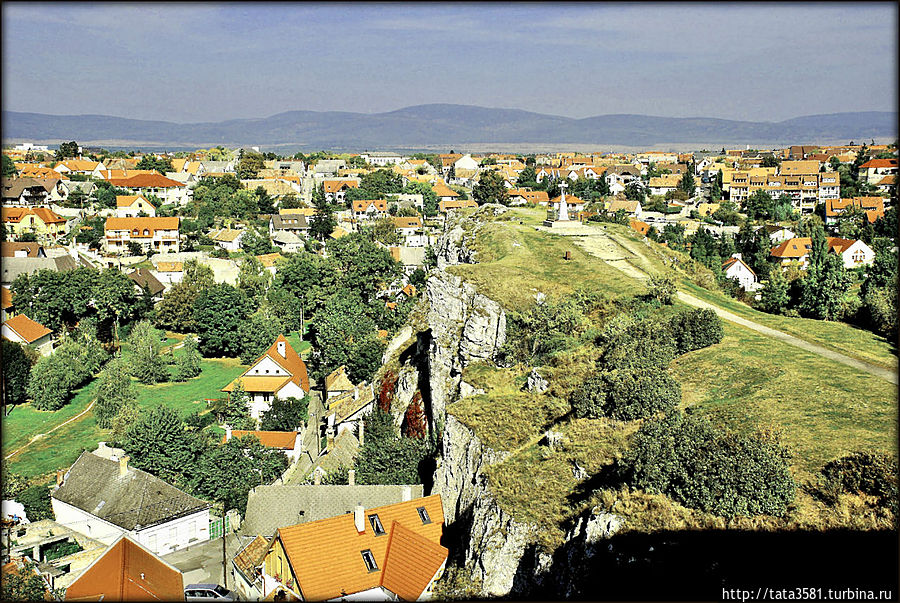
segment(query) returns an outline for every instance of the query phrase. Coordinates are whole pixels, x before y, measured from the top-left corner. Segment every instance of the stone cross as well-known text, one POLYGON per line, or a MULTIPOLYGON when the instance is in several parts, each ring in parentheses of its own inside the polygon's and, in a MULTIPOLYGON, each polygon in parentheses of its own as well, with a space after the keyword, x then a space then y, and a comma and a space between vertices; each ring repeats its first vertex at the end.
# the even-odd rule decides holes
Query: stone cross
POLYGON ((567 221, 569 220, 567 208, 567 204, 565 198, 565 189, 567 185, 564 181, 559 184, 559 186, 561 193, 560 201, 560 205, 558 217, 558 221, 567 221))

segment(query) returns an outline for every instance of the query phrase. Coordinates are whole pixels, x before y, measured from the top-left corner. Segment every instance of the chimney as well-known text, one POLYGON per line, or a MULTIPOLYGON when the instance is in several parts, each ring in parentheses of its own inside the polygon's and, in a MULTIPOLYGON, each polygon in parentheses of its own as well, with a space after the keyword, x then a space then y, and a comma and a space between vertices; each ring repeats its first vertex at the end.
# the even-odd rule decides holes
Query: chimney
POLYGON ((321 473, 317 468, 314 472, 314 485, 321 485, 321 473))
POLYGON ((65 475, 66 471, 65 469, 61 469, 56 471, 56 482, 57 486, 61 486, 63 483, 65 479, 65 475))
POLYGON ((354 399, 355 401, 359 399, 359 389, 357 386, 353 391, 354 399))
POLYGON ((334 433, 334 429, 335 428, 331 427, 327 429, 326 436, 326 449, 333 449, 335 437, 334 433))
POLYGON ((404 485, 401 491, 401 502, 406 502, 411 500, 411 487, 408 485, 404 485))
POLYGON ((354 520, 356 527, 358 533, 365 533, 365 519, 364 515, 365 511, 363 506, 358 503, 354 510, 354 520))
POLYGON ((278 341, 277 346, 277 350, 279 355, 280 355, 284 358, 286 358, 286 342, 284 341, 278 341))
POLYGON ((364 426, 365 424, 363 420, 360 420, 358 424, 358 440, 361 447, 364 443, 364 426))
POLYGON ((119 459, 119 476, 125 476, 128 470, 128 466, 129 456, 125 455, 119 459))
POLYGON ((229 425, 225 424, 225 429, 226 435, 225 433, 226 438, 226 442, 230 440, 232 437, 232 429, 229 425))
POLYGON ((348 472, 348 485, 353 486, 355 485, 355 470, 351 468, 348 472))

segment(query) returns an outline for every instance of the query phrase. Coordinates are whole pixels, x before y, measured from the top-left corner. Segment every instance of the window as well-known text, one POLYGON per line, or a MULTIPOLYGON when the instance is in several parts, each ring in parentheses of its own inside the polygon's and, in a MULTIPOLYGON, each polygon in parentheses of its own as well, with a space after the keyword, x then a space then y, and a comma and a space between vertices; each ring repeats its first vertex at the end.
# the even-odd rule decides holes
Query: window
POLYGON ((379 571, 374 557, 371 550, 365 550, 360 552, 365 564, 369 572, 379 571))
POLYGON ((368 516, 371 525, 376 536, 384 535, 385 531, 378 515, 374 514, 368 516))
POLYGON ((432 523, 425 507, 417 507, 417 511, 421 520, 423 524, 432 523))
POLYGON ((271 397, 269 393, 263 393, 262 396, 262 401, 265 402, 269 402, 271 397))

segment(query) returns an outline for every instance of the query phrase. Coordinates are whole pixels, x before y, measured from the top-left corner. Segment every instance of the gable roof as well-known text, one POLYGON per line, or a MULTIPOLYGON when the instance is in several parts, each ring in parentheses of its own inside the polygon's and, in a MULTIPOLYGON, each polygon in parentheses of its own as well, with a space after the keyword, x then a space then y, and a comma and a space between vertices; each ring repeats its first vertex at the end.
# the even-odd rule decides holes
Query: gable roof
POLYGON ((22 219, 29 215, 36 215, 44 224, 61 223, 65 223, 67 220, 46 207, 4 207, 0 209, 0 218, 4 222, 15 223, 20 223, 22 219))
POLYGON ((2 263, 2 282, 12 283, 20 274, 31 274, 40 270, 45 269, 60 271, 72 270, 79 267, 77 262, 69 255, 54 257, 4 257, 2 263))
MULTIPOLYGON (((574 195, 566 195, 565 199, 567 206, 572 205, 578 205, 585 204, 585 201, 574 195)), ((557 205, 561 202, 562 195, 560 195, 548 201, 552 205, 557 205)))
POLYGON ((784 241, 780 244, 772 248, 770 254, 774 257, 785 259, 799 259, 809 254, 811 250, 811 238, 807 237, 795 237, 784 241))
POLYGON ((325 377, 325 387, 326 391, 351 391, 355 386, 349 379, 346 373, 346 365, 342 365, 337 369, 325 377))
POLYGON ((43 251, 43 247, 40 243, 34 242, 22 242, 4 241, 0 243, 0 257, 38 257, 43 253, 43 257, 46 257, 46 253, 43 251), (23 251, 26 252, 24 256, 16 254, 23 251))
POLYGON ((63 484, 52 493, 52 497, 82 510, 126 530, 141 529, 209 508, 208 503, 187 494, 164 481, 137 468, 129 467, 124 477, 119 475, 119 462, 105 459, 84 451, 67 472, 63 484))
POLYGON ((240 380, 246 391, 272 392, 277 391, 288 381, 292 381, 308 393, 310 389, 307 367, 304 362, 284 336, 280 334, 266 352, 250 364, 249 368, 240 376, 227 385, 222 391, 230 391, 240 380), (261 361, 267 357, 272 360, 288 373, 290 377, 275 377, 250 375, 250 371, 261 361), (285 357, 278 353, 278 345, 282 341, 285 345, 285 357), (248 389, 252 387, 263 387, 275 389, 248 389), (275 380, 281 381, 280 385, 275 380))
POLYGON ((136 201, 141 200, 155 208, 155 205, 141 195, 116 195, 116 203, 119 208, 131 207, 136 201))
POLYGON ((132 280, 141 288, 145 287, 149 290, 150 294, 154 296, 163 292, 165 288, 163 284, 146 268, 140 268, 127 275, 132 280))
POLYGON ((132 176, 128 178, 109 178, 109 183, 116 187, 127 188, 180 188, 186 186, 182 183, 171 179, 156 173, 150 173, 148 174, 140 174, 132 176))
POLYGON ((339 191, 346 187, 347 188, 359 188, 359 182, 352 180, 324 180, 323 183, 324 192, 329 193, 334 193, 339 191))
POLYGON ((259 574, 258 568, 263 562, 270 545, 268 541, 261 536, 257 536, 249 543, 234 557, 233 562, 235 566, 244 576, 251 583, 255 582, 259 574))
MULTIPOLYGON (((280 449, 294 449, 298 433, 296 432, 248 430, 232 430, 231 435, 232 438, 241 438, 250 435, 255 436, 263 446, 280 449)), ((223 436, 222 443, 227 442, 229 438, 227 434, 223 436)))
POLYGON ((651 226, 645 222, 633 219, 629 220, 629 221, 629 226, 637 232, 642 235, 647 235, 651 226))
POLYGON ((456 192, 451 189, 442 181, 439 181, 432 186, 433 191, 437 197, 459 197, 460 195, 456 192))
POLYGON ((184 586, 183 577, 180 571, 126 535, 122 535, 106 552, 87 567, 66 590, 65 600, 95 601, 104 600, 116 601, 184 600, 184 586))
MULTIPOLYGON (((368 508, 389 505, 403 500, 405 485, 320 485, 272 484, 258 486, 250 492, 242 530, 245 534, 258 535, 268 538, 275 534, 278 529, 333 517, 351 512, 358 503, 368 508)), ((409 485, 411 500, 421 499, 424 492, 424 485, 409 485)))
POLYGON ((417 600, 448 557, 448 550, 438 543, 422 536, 395 520, 391 527, 391 533, 385 560, 381 585, 404 600, 411 601, 417 600))
POLYGON ((741 265, 742 265, 755 277, 755 273, 743 260, 739 258, 732 257, 722 263, 722 269, 726 271, 732 266, 739 263, 741 265))
POLYGON ((183 272, 183 262, 173 261, 161 261, 156 264, 156 272, 183 272))
MULTIPOLYGON (((433 495, 428 497, 365 510, 365 532, 357 532, 353 513, 279 529, 277 535, 283 546, 304 597, 309 600, 323 600, 383 586, 384 568, 394 561, 387 559, 388 550, 397 531, 396 524, 406 527, 412 535, 402 534, 399 539, 409 539, 413 542, 400 544, 397 562, 417 564, 425 560, 425 570, 408 569, 403 573, 399 567, 392 570, 392 583, 401 587, 408 594, 420 586, 418 593, 409 599, 416 600, 428 584, 421 582, 420 574, 425 572, 437 554, 429 545, 419 544, 422 540, 438 545, 442 534, 443 514, 440 495, 433 495), (377 537, 367 517, 371 514, 378 514, 382 525, 391 532, 377 537), (378 569, 369 571, 360 553, 365 550, 371 551, 378 569), (427 560, 409 558, 409 552, 418 548, 427 552, 427 560), (423 524, 417 511, 418 507, 425 507, 431 522, 423 524), (328 550, 328 555, 321 554, 321 550, 328 550)), ((441 547, 442 564, 448 554, 447 549, 441 547)))
POLYGON ((334 424, 339 424, 374 402, 374 388, 370 385, 361 385, 332 398, 329 402, 325 417, 335 415, 334 424))
POLYGON ((239 238, 244 232, 243 230, 232 229, 228 228, 224 228, 219 230, 211 232, 209 235, 210 239, 220 242, 232 242, 239 238))
POLYGON ((417 216, 413 217, 393 217, 392 220, 396 228, 418 228, 422 227, 422 222, 420 217, 417 216))
POLYGON ((278 252, 274 252, 267 254, 259 255, 255 256, 260 262, 266 268, 275 266, 278 259, 284 257, 278 252))
POLYGON ((139 230, 138 236, 144 236, 142 233, 145 228, 151 233, 147 236, 153 237, 156 230, 178 230, 180 217, 107 217, 104 227, 105 231, 130 230, 128 231, 139 230))
POLYGON ((386 200, 354 200, 352 203, 352 210, 355 212, 364 212, 368 210, 371 205, 378 211, 384 212, 387 211, 387 204, 386 200))
POLYGON ((26 343, 32 343, 53 332, 43 325, 29 318, 24 314, 19 314, 6 320, 3 324, 20 336, 26 343))
POLYGON ((860 168, 883 168, 898 167, 898 159, 892 159, 872 159, 861 165, 860 168))

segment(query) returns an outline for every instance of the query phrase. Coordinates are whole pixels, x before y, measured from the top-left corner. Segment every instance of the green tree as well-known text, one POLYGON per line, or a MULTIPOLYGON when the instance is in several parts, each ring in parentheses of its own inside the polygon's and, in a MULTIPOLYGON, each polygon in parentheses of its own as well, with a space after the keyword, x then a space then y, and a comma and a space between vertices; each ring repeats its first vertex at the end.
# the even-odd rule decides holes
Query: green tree
POLYGON ((283 289, 300 300, 307 319, 324 304, 326 300, 338 286, 340 275, 333 259, 310 253, 298 253, 292 255, 280 267, 275 276, 274 289, 283 289))
POLYGON ((130 377, 127 363, 119 356, 109 362, 100 376, 99 383, 96 391, 97 395, 94 405, 94 413, 98 426, 105 429, 112 427, 113 420, 123 405, 136 402, 137 394, 130 377))
POLYGON ((332 233, 337 225, 332 206, 328 203, 324 193, 324 184, 320 184, 316 189, 312 199, 316 212, 312 217, 310 221, 310 235, 316 239, 324 242, 332 233))
POLYGON ((326 249, 341 273, 340 281, 343 287, 356 292, 365 303, 374 298, 376 293, 399 277, 401 273, 401 266, 390 254, 388 250, 378 246, 370 239, 362 233, 353 233, 338 239, 333 239, 326 244, 326 249))
POLYGON ((240 325, 251 310, 251 304, 244 293, 238 289, 222 282, 202 291, 197 296, 193 305, 193 318, 200 341, 199 348, 204 357, 238 357, 241 351, 241 343, 238 331, 240 325))
POLYGON ((773 212, 775 203, 771 196, 765 191, 760 189, 753 192, 744 203, 744 210, 750 220, 771 218, 773 212))
POLYGON ((269 195, 264 187, 258 186, 254 192, 257 197, 257 204, 260 214, 273 214, 277 212, 274 205, 274 199, 269 195))
POLYGON ((649 295, 658 301, 662 304, 670 305, 674 302, 674 298, 677 291, 677 287, 674 279, 668 276, 652 275, 648 282, 649 295))
POLYGON ((6 601, 40 601, 48 599, 48 589, 43 579, 35 570, 31 569, 29 564, 29 568, 21 572, 13 573, 4 573, 2 587, 2 599, 6 601))
POLYGON ((74 141, 61 143, 57 152, 56 153, 56 160, 60 161, 71 158, 74 158, 78 156, 78 143, 74 141))
POLYGON ((3 405, 7 407, 24 403, 26 399, 26 395, 32 366, 23 348, 20 344, 4 338, 2 342, 3 405))
POLYGON ((349 292, 338 292, 327 301, 322 309, 317 312, 312 321, 311 326, 313 349, 311 360, 313 376, 317 379, 321 379, 342 365, 346 365, 349 378, 355 383, 365 380, 370 380, 380 365, 385 343, 377 337, 376 323, 365 313, 365 305, 359 297, 349 292))
POLYGON ((300 331, 302 328, 301 321, 304 317, 303 310, 300 299, 291 292, 282 287, 270 287, 260 307, 260 310, 278 318, 286 332, 295 331, 300 331))
POLYGON ((2 178, 10 178, 14 177, 19 173, 14 163, 11 158, 7 155, 2 155, 2 178))
POLYGON ((693 197, 696 189, 696 183, 690 165, 689 168, 685 171, 679 184, 679 189, 687 193, 689 197, 693 197))
POLYGON ((171 483, 185 483, 185 473, 191 471, 203 450, 205 442, 186 430, 185 425, 176 411, 165 405, 154 406, 149 412, 143 412, 138 420, 127 431, 121 445, 133 465, 171 483))
POLYGON ((129 364, 129 373, 142 383, 150 385, 160 382, 169 381, 169 373, 165 361, 160 355, 163 334, 160 330, 156 329, 147 321, 140 321, 133 327, 128 339, 131 350, 129 364))
POLYGON ((681 354, 700 349, 719 343, 724 338, 724 328, 721 320, 714 310, 707 308, 683 311, 671 317, 669 327, 673 335, 676 353, 681 354))
POLYGON ((482 173, 479 180, 473 189, 473 198, 478 205, 483 205, 489 203, 499 203, 503 205, 508 205, 509 201, 508 192, 504 185, 504 177, 498 172, 492 171, 482 173))
POLYGON ((241 382, 239 382, 233 386, 226 400, 223 412, 222 421, 233 429, 255 429, 255 422, 252 418, 249 411, 250 397, 246 392, 241 382))
POLYGON ((174 376, 174 381, 182 382, 199 375, 202 370, 202 358, 199 352, 197 339, 190 335, 184 338, 182 354, 176 358, 176 362, 174 376))
POLYGON ((272 281, 272 274, 264 267, 262 263, 257 257, 250 255, 245 258, 240 266, 238 277, 237 286, 247 297, 252 303, 254 307, 258 307, 265 296, 268 289, 272 281))
POLYGON ((95 338, 68 336, 51 356, 43 357, 32 367, 29 381, 26 390, 35 407, 40 410, 57 410, 68 402, 75 389, 81 385, 99 369, 106 357, 106 353, 95 338))
POLYGON ((237 175, 241 180, 252 179, 256 178, 260 170, 264 168, 265 160, 261 154, 253 152, 245 152, 238 162, 236 169, 237 175))
POLYGON ((298 398, 294 397, 280 398, 275 397, 269 409, 261 413, 261 430, 278 431, 296 431, 308 420, 308 397, 298 398))
POLYGON ((526 187, 531 188, 537 185, 537 178, 535 169, 531 166, 526 166, 523 170, 519 172, 516 183, 518 187, 522 188, 526 187))
POLYGON ((769 313, 776 314, 782 314, 788 308, 790 301, 789 288, 789 284, 780 268, 776 268, 771 271, 768 281, 760 292, 760 308, 769 313))
POLYGON ((424 212, 425 216, 432 217, 438 214, 438 203, 437 196, 430 185, 421 182, 411 181, 404 187, 402 192, 406 194, 421 194, 423 197, 424 212))
POLYGON ((389 246, 400 244, 400 235, 396 226, 391 218, 384 218, 379 220, 374 224, 373 231, 373 235, 375 240, 389 246))
POLYGON ((621 420, 633 420, 650 417, 661 411, 667 412, 676 408, 681 398, 681 385, 664 370, 648 371, 641 369, 615 369, 601 372, 595 376, 590 377, 575 393, 572 403, 576 416, 581 417, 596 418, 606 416, 621 420))
POLYGON ((252 256, 261 255, 272 253, 277 251, 270 239, 267 235, 259 232, 254 228, 248 228, 244 233, 241 240, 241 249, 252 256))
POLYGON ((147 154, 140 160, 136 166, 136 169, 143 170, 154 170, 163 175, 174 170, 171 159, 167 157, 163 157, 161 158, 151 154, 147 154))
POLYGON ((646 197, 646 193, 644 188, 639 181, 635 181, 629 182, 625 187, 624 194, 626 199, 639 201, 643 203, 646 197))
POLYGON ((773 155, 768 155, 762 158, 761 164, 760 162, 761 167, 778 167, 780 164, 779 160, 773 155))
POLYGON ((837 254, 825 252, 824 260, 818 261, 812 260, 802 281, 800 304, 800 311, 810 317, 825 320, 836 320, 842 315, 844 298, 853 280, 844 267, 842 259, 837 254))
POLYGON ((790 474, 788 453, 773 434, 759 433, 748 436, 739 436, 728 431, 715 429, 701 416, 676 412, 645 422, 636 433, 621 465, 624 479, 634 487, 665 494, 685 506, 727 517, 765 514, 783 517, 795 495, 796 486, 790 474))
POLYGON ((399 436, 391 415, 377 408, 364 419, 365 423, 366 437, 355 463, 358 482, 362 484, 417 484, 422 482, 420 475, 420 467, 431 452, 430 444, 427 440, 416 438, 404 438, 399 436))
POLYGON ((241 350, 240 357, 242 364, 249 364, 264 353, 284 331, 283 325, 277 317, 261 312, 257 312, 251 316, 240 325, 239 332, 241 350))

